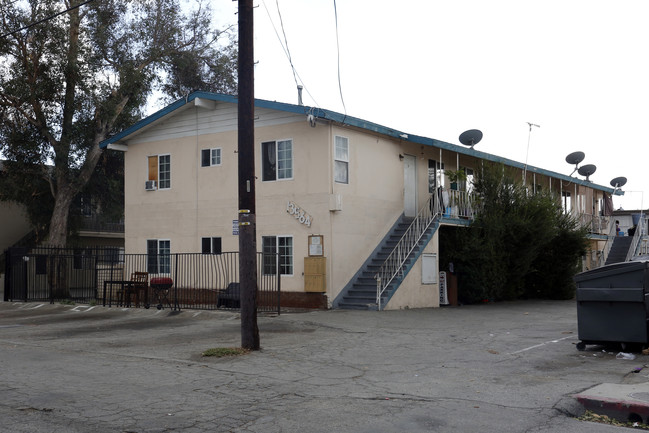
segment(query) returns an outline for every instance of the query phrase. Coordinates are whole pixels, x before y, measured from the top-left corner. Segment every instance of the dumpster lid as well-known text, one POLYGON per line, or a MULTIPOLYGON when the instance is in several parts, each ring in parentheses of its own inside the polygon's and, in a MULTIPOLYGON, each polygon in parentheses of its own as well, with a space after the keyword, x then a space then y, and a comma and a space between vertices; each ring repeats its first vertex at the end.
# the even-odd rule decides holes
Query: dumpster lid
POLYGON ((582 272, 574 276, 574 281, 579 282, 596 278, 600 278, 606 276, 620 274, 637 271, 645 270, 649 268, 649 261, 631 261, 627 262, 623 262, 607 265, 594 269, 582 272))

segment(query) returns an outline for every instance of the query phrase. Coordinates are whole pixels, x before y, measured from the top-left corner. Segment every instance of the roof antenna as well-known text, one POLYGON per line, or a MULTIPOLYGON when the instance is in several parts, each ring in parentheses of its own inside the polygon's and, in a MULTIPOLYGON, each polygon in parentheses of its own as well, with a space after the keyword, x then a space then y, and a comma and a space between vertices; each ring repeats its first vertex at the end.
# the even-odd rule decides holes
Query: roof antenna
POLYGON ((540 125, 529 122, 526 122, 529 126, 528 140, 527 147, 525 164, 524 168, 523 181, 523 185, 525 185, 526 181, 526 176, 528 161, 529 150, 531 134, 532 126, 534 126, 540 129, 540 125))

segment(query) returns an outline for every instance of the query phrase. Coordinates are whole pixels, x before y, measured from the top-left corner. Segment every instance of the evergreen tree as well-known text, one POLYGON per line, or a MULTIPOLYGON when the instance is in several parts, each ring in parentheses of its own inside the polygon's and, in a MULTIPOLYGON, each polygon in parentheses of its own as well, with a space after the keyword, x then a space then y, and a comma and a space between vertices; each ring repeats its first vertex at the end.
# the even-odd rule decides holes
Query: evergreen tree
POLYGON ((531 193, 518 179, 519 174, 499 164, 487 164, 474 182, 474 192, 478 198, 478 211, 475 219, 468 229, 459 230, 454 233, 455 241, 442 246, 449 249, 450 261, 454 262, 460 274, 460 294, 465 302, 473 302, 485 300, 508 300, 524 298, 570 298, 574 292, 572 277, 587 245, 586 232, 571 215, 564 214, 556 200, 549 192, 531 193))

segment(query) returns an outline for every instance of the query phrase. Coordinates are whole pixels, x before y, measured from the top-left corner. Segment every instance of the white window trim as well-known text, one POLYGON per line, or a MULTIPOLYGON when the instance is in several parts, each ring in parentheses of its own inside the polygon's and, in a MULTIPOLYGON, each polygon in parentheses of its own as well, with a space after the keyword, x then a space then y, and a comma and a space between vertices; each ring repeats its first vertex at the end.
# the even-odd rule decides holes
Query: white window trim
POLYGON ((220 166, 223 164, 223 152, 222 147, 212 147, 210 148, 203 148, 201 149, 201 153, 199 157, 199 167, 203 168, 207 168, 211 167, 220 166), (212 161, 212 153, 216 150, 220 151, 219 152, 219 161, 217 164, 213 164, 212 161), (207 165, 203 165, 203 151, 205 150, 209 151, 209 164, 207 165))
MULTIPOLYGON (((276 241, 276 249, 275 253, 279 255, 279 245, 278 238, 292 238, 292 252, 291 256, 292 260, 292 274, 282 274, 279 269, 280 265, 281 264, 277 263, 277 268, 276 270, 281 277, 294 277, 295 273, 295 246, 294 235, 290 234, 291 235, 274 235, 271 234, 267 235, 262 235, 262 237, 274 237, 276 241)), ((263 249, 263 243, 262 247, 263 249)), ((263 238, 262 241, 263 242, 263 238)))
MULTIPOLYGON (((171 251, 171 239, 166 239, 152 238, 150 239, 146 239, 147 245, 147 256, 148 254, 148 241, 156 241, 157 245, 156 254, 156 268, 158 272, 152 275, 171 275, 171 264, 172 266, 171 259, 172 254, 171 251), (160 257, 164 254, 161 254, 160 250, 160 246, 161 242, 169 242, 169 261, 170 259, 169 268, 169 272, 161 272, 161 267, 160 257)), ((148 263, 147 265, 147 272, 148 270, 148 263)))
POLYGON ((342 135, 334 135, 333 149, 334 171, 334 182, 342 185, 346 185, 350 184, 350 144, 350 138, 342 135), (335 163, 338 161, 347 163, 347 182, 343 182, 335 180, 335 163), (336 138, 339 137, 345 139, 347 144, 347 160, 339 159, 336 156, 336 138))
POLYGON ((274 180, 263 180, 263 171, 261 175, 262 182, 268 183, 269 182, 274 182, 289 181, 294 180, 295 168, 295 149, 294 142, 293 138, 285 138, 281 139, 274 139, 264 140, 260 142, 259 146, 261 159, 260 163, 261 170, 263 170, 264 157, 263 152, 263 143, 274 142, 275 144, 275 155, 276 159, 275 178, 274 180), (291 158, 292 164, 291 173, 291 177, 285 178, 278 178, 279 163, 278 156, 278 143, 284 141, 291 141, 291 158))
POLYGON ((173 187, 170 186, 173 184, 172 179, 172 160, 171 155, 170 153, 166 153, 164 154, 159 154, 157 155, 158 159, 158 176, 157 189, 160 190, 169 190, 173 187), (169 187, 164 187, 164 188, 160 186, 161 173, 160 166, 160 157, 164 157, 162 156, 169 156, 169 187))

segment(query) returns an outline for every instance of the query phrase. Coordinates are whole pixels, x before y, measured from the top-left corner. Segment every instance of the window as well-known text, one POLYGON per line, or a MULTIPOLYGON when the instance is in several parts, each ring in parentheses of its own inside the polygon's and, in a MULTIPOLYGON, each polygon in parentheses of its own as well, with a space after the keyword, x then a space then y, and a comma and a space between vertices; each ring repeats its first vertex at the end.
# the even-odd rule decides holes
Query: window
POLYGON ((262 236, 263 268, 264 275, 273 275, 277 274, 277 267, 279 264, 279 271, 281 275, 293 275, 293 240, 292 236, 262 236))
POLYGON ((444 187, 444 164, 434 160, 428 159, 428 189, 429 193, 433 193, 437 187, 444 187))
POLYGON ((463 169, 466 175, 466 180, 461 181, 457 182, 459 183, 459 190, 461 191, 465 191, 469 193, 471 193, 473 189, 474 174, 474 170, 471 168, 465 167, 460 168, 463 169))
POLYGON ((339 136, 335 136, 334 165, 334 182, 348 184, 349 182, 349 147, 348 138, 339 136))
POLYGON ((167 154, 168 155, 156 155, 148 157, 148 169, 149 173, 148 180, 153 180, 157 182, 157 189, 171 189, 171 156, 167 154))
POLYGON ((150 274, 169 274, 171 266, 170 259, 170 240, 161 240, 153 239, 151 240, 147 240, 147 269, 150 274))
POLYGON ((281 141, 262 142, 262 181, 272 181, 293 178, 293 167, 292 140, 281 140, 281 141))
POLYGON ((562 207, 565 214, 570 213, 572 209, 572 201, 570 192, 566 191, 562 191, 561 196, 562 194, 562 207))
POLYGON ((222 242, 220 237, 202 237, 202 254, 221 254, 222 250, 222 242))
POLYGON ((221 165, 221 156, 222 152, 221 148, 215 148, 211 149, 201 149, 201 167, 217 166, 221 165))

